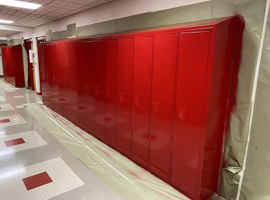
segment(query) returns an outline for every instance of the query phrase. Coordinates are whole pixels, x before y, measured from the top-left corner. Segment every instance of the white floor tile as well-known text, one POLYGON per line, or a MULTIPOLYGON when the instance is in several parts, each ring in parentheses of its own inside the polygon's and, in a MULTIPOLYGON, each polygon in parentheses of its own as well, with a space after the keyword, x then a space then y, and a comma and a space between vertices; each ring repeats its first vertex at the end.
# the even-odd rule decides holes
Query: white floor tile
POLYGON ((81 180, 68 166, 60 157, 53 159, 40 163, 16 170, 1 174, 0 175, 0 193, 2 199, 15 200, 20 200, 24 199, 31 200, 45 200, 66 192, 81 186, 85 184, 81 180), (44 172, 48 172, 47 173, 52 180, 52 182, 30 190, 27 190, 24 184, 22 179, 44 172))
POLYGON ((16 125, 23 124, 27 123, 21 115, 17 114, 15 115, 6 116, 2 116, 1 115, 0 120, 9 119, 10 121, 11 122, 1 123, 0 124, 0 128, 3 127, 11 126, 16 125))
POLYGON ((0 105, 0 112, 14 110, 13 106, 9 104, 4 104, 0 105))
POLYGON ((0 96, 0 101, 7 101, 5 100, 7 99, 2 96, 0 96))
POLYGON ((42 146, 47 144, 42 138, 36 131, 27 131, 29 132, 16 133, 16 134, 0 136, 0 156, 17 152, 34 148, 42 146), (25 143, 20 144, 12 146, 7 146, 5 142, 10 141, 16 139, 18 139, 21 138, 23 139, 25 143))

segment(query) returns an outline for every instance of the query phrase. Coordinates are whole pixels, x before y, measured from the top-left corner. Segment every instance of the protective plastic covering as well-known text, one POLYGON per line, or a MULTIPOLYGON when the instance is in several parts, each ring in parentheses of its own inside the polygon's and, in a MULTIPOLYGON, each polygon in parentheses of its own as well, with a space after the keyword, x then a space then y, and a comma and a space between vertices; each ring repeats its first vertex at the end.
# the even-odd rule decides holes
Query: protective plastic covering
MULTIPOLYGON (((148 13, 110 21, 77 28, 73 35, 78 36, 88 36, 115 32, 120 31, 139 29, 200 20, 228 16, 236 14, 240 14, 244 17, 246 24, 243 37, 242 60, 238 77, 238 86, 236 100, 236 107, 232 110, 231 117, 228 127, 228 132, 225 145, 224 162, 221 171, 219 193, 227 199, 247 199, 269 199, 270 195, 269 184, 270 164, 269 143, 270 137, 268 136, 270 112, 268 103, 270 99, 268 91, 270 87, 269 66, 269 19, 268 24, 267 34, 265 38, 264 51, 262 58, 258 57, 261 46, 266 5, 266 0, 213 0, 211 1, 152 13, 148 13), (261 67, 254 110, 254 116, 252 117, 254 101, 252 97, 254 93, 254 84, 257 68, 261 61, 261 67), (253 119, 253 125, 251 126, 251 119, 253 119)), ((65 32, 50 33, 52 39, 62 39, 69 35, 65 32)))
POLYGON ((0 79, 0 87, 2 88, 7 92, 14 92, 17 88, 12 85, 4 80, 2 79, 0 79))
POLYGON ((98 140, 92 136, 42 104, 30 104, 23 106, 54 136, 83 163, 98 177, 116 192, 124 199, 133 200, 185 200, 189 199, 169 185, 134 163, 119 153, 98 140))

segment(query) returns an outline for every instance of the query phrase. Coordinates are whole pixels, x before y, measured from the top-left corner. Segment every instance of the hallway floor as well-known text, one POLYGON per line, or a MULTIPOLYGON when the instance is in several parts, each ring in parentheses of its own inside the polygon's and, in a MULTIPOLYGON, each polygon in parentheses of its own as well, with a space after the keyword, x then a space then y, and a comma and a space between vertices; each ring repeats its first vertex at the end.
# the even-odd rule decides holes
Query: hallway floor
POLYGON ((7 200, 24 200, 61 199, 65 200, 72 199, 87 199, 99 200, 104 199, 117 200, 121 198, 98 178, 61 144, 26 111, 22 106, 24 104, 40 102, 41 96, 36 95, 33 91, 15 88, 5 83, 1 78, 0 89, 0 199, 7 200))

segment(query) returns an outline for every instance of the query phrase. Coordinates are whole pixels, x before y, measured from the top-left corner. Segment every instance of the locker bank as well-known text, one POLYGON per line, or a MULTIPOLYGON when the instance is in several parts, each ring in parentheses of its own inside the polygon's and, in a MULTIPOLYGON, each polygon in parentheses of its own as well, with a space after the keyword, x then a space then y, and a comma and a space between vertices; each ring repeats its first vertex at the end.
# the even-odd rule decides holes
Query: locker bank
POLYGON ((123 0, 82 0, 78 1, 60 0, 29 1, 14 0, 10 1, 2 0, 0 4, 0 43, 1 47, 0 82, 0 199, 16 200, 20 199, 73 199, 114 200, 118 199, 137 200, 176 200, 269 199, 269 146, 270 138, 268 132, 270 91, 269 73, 269 0, 195 0, 168 1, 152 0, 127 1, 123 0))

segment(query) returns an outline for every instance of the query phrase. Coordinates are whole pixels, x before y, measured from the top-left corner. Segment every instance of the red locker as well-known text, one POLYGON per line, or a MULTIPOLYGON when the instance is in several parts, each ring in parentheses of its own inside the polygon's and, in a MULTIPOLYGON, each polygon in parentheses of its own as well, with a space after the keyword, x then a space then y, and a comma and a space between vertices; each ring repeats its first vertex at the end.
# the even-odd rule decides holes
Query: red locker
POLYGON ((108 39, 110 40, 105 40, 105 119, 104 117, 105 125, 105 141, 112 146, 116 146, 117 138, 117 132, 118 112, 117 108, 118 98, 118 47, 118 40, 116 39, 108 39))
POLYGON ((150 128, 151 97, 152 77, 153 53, 153 36, 147 36, 141 37, 137 36, 139 37, 135 37, 134 68, 134 78, 133 109, 133 126, 132 149, 132 158, 137 162, 144 166, 144 167, 148 167, 149 159, 149 150, 150 128))
MULTIPOLYGON (((90 56, 86 55, 89 53, 86 45, 85 42, 82 42, 76 41, 76 61, 75 66, 74 66, 77 71, 77 100, 78 104, 76 105, 77 113, 77 124, 82 128, 86 130, 87 130, 86 125, 86 114, 87 110, 86 93, 86 81, 94 75, 85 72, 87 67, 88 69, 89 65, 87 58, 86 60, 85 58, 90 56)), ((93 122, 93 117, 92 120, 93 122)))
POLYGON ((132 92, 133 84, 133 70, 134 48, 134 38, 119 38, 118 43, 119 73, 119 77, 118 110, 118 126, 117 145, 118 149, 123 153, 130 156, 131 152, 132 126, 132 113, 133 97, 132 99, 133 91, 132 92))
POLYGON ((151 133, 150 156, 150 170, 167 181, 169 181, 170 160, 172 128, 174 93, 175 75, 177 59, 178 34, 165 34, 163 35, 155 35, 153 65, 152 107, 151 118, 151 133))
POLYGON ((16 45, 14 46, 2 48, 3 55, 2 56, 3 71, 5 80, 11 84, 17 87, 23 87, 25 86, 24 73, 23 65, 22 50, 22 46, 20 45, 16 45))
POLYGON ((51 44, 47 50, 47 57, 48 61, 47 65, 48 71, 48 82, 49 88, 48 103, 54 111, 55 109, 58 101, 54 100, 56 92, 55 86, 53 83, 55 82, 56 78, 55 76, 56 70, 60 69, 61 65, 56 65, 59 67, 57 68, 53 67, 55 66, 56 58, 55 60, 56 50, 56 45, 58 44, 51 44))
POLYGON ((75 41, 71 41, 73 42, 68 42, 67 55, 68 55, 69 83, 70 81, 69 89, 70 103, 68 108, 69 114, 69 118, 73 123, 78 124, 79 124, 79 98, 78 94, 79 90, 79 84, 78 73, 80 68, 83 67, 80 63, 79 59, 78 59, 80 55, 79 56, 81 45, 75 41))
POLYGON ((93 50, 94 48, 93 55, 93 65, 95 77, 94 80, 95 86, 94 90, 95 90, 95 120, 95 129, 94 133, 98 138, 103 139, 104 139, 105 135, 105 46, 104 41, 100 40, 101 41, 95 41, 93 44, 93 50))
POLYGON ((66 115, 67 118, 69 118, 69 106, 70 100, 69 89, 69 74, 68 61, 69 57, 68 52, 68 44, 66 43, 62 43, 58 42, 55 46, 55 52, 51 52, 50 56, 54 57, 54 59, 50 64, 51 77, 52 77, 53 90, 52 101, 54 105, 54 110, 58 112, 63 115, 66 115))
POLYGON ((15 85, 17 87, 23 87, 25 86, 24 73, 23 62, 22 51, 22 47, 21 45, 17 45, 12 47, 14 58, 13 56, 14 67, 15 85))
POLYGON ((95 122, 95 84, 94 55, 94 48, 93 41, 84 41, 85 50, 84 55, 85 64, 84 67, 84 80, 85 100, 86 111, 85 122, 85 129, 93 134, 94 134, 95 122))
MULTIPOLYGON (((41 54, 44 65, 42 69, 42 90, 49 95, 43 97, 45 104, 54 109, 59 104, 59 113, 72 120, 78 125, 127 156, 193 199, 206 199, 217 190, 219 171, 221 163, 223 139, 226 132, 226 121, 235 103, 237 76, 240 62, 241 42, 244 25, 241 17, 215 19, 172 26, 111 36, 43 43, 44 50, 41 54), (70 51, 67 46, 72 42, 70 51), (59 99, 55 105, 55 96, 59 99)), ((8 57, 8 48, 3 53, 3 63, 13 62, 8 57)), ((7 78, 11 77, 12 69, 5 69, 7 73, 7 78)))
POLYGON ((200 147, 202 132, 202 125, 204 105, 204 97, 205 93, 209 51, 210 37, 210 31, 195 31, 193 32, 185 32, 180 34, 179 57, 179 63, 176 94, 174 135, 172 169, 172 185, 176 186, 190 195, 196 197, 197 184, 199 163, 200 147))

